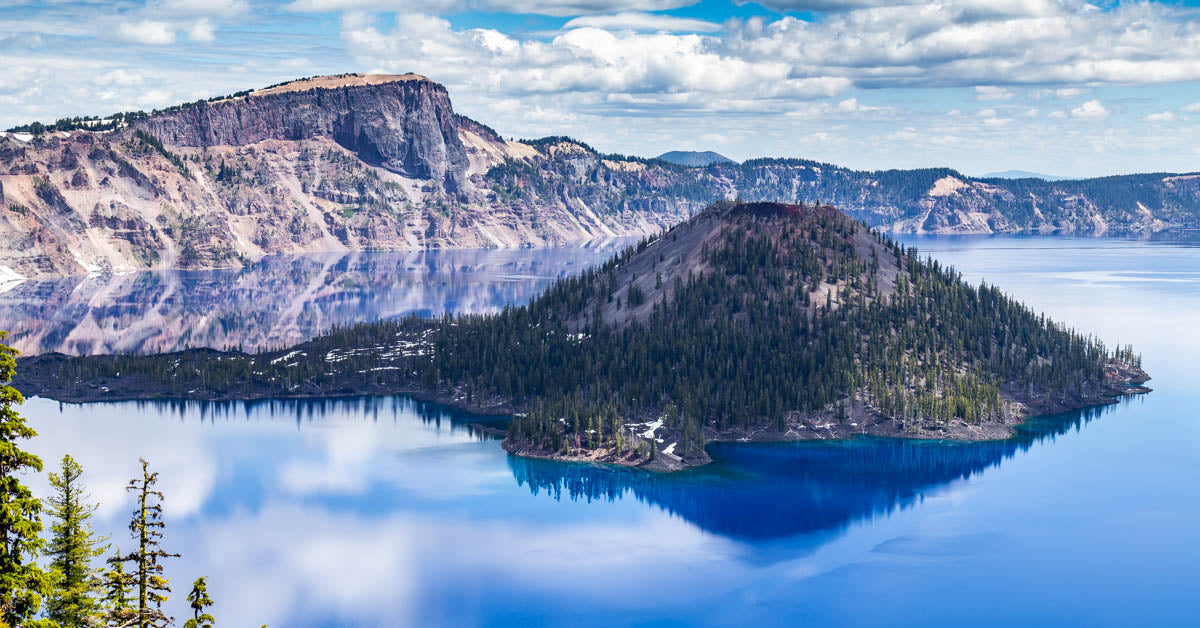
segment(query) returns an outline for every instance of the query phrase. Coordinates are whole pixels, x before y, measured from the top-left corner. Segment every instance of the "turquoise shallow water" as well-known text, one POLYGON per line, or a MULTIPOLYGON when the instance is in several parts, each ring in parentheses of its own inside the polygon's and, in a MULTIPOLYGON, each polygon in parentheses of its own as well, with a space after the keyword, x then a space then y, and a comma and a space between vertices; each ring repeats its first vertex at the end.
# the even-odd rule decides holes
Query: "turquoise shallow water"
POLYGON ((1044 238, 926 238, 907 241, 962 270, 971 282, 985 278, 1061 321, 1142 350, 1155 392, 1102 409, 1038 419, 1010 441, 968 444, 864 439, 834 444, 713 445, 714 465, 673 475, 513 458, 466 426, 477 419, 395 397, 215 404, 132 403, 64 406, 42 399, 29 400, 23 411, 42 434, 31 447, 49 461, 69 451, 85 465, 94 496, 103 503, 97 524, 121 543, 130 503, 122 489, 144 455, 161 474, 167 497, 167 547, 184 555, 167 566, 177 590, 171 611, 184 616, 183 590, 195 575, 208 575, 217 617, 225 625, 319 626, 470 625, 889 625, 1190 626, 1200 623, 1200 545, 1194 539, 1200 523, 1200 390, 1194 370, 1200 350, 1200 250, 1186 245, 1044 238))

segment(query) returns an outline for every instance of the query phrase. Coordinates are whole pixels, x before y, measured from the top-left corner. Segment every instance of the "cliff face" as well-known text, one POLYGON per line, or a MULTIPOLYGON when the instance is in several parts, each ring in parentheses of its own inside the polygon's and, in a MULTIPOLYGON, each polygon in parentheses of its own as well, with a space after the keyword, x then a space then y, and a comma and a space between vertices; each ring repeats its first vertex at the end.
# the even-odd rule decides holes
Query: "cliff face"
POLYGON ((565 137, 522 142, 506 141, 486 126, 455 114, 444 87, 416 75, 343 75, 296 81, 232 98, 180 106, 136 120, 132 128, 102 132, 0 133, 0 284, 24 278, 157 268, 231 268, 266 254, 353 250, 540 246, 603 237, 656 233, 717 200, 817 200, 834 204, 871 225, 907 233, 1065 233, 1087 235, 1131 235, 1200 227, 1200 175, 1149 174, 1076 181, 972 179, 948 169, 863 172, 805 160, 767 159, 689 167, 662 161, 606 156, 565 137))
POLYGON ((461 187, 468 162, 448 94, 443 86, 416 75, 381 76, 367 82, 366 77, 350 77, 338 82, 300 81, 243 96, 202 104, 138 121, 135 126, 168 145, 183 147, 245 146, 269 140, 300 141, 328 137, 364 162, 412 178, 434 180, 453 190, 461 187))

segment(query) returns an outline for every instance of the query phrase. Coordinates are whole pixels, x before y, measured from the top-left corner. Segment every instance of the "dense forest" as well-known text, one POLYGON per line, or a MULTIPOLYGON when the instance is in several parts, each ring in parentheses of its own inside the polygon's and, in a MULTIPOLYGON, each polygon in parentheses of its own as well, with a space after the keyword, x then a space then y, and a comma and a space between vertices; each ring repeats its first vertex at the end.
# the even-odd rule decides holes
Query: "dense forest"
POLYGON ((704 443, 715 438, 797 437, 797 430, 838 436, 853 432, 964 438, 1003 437, 1022 414, 1097 404, 1122 392, 1123 381, 1145 381, 1137 356, 1127 347, 1111 352, 1097 339, 1063 328, 988 285, 968 285, 954 269, 926 260, 828 206, 722 202, 654 239, 646 239, 598 267, 556 283, 532 303, 496 314, 411 318, 343 328, 296 347, 256 354, 195 350, 157 356, 36 357, 25 361, 33 392, 62 399, 176 397, 219 398, 409 392, 471 409, 517 412, 506 441, 513 450, 541 455, 600 456, 626 462, 657 459, 660 449, 676 462, 705 461, 704 443))

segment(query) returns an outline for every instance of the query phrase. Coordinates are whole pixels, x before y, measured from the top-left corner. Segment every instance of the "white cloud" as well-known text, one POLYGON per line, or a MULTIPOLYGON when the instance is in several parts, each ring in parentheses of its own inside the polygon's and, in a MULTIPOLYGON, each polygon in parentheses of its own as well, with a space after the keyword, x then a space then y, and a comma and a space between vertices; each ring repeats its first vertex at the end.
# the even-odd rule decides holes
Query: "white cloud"
POLYGON ((1189 113, 1200 113, 1200 102, 1192 103, 1181 107, 1181 111, 1189 113))
POLYGON ((188 32, 189 39, 198 42, 211 42, 215 40, 214 28, 209 19, 205 18, 194 23, 191 27, 188 32))
POLYGON ((1105 108, 1098 100, 1090 100, 1071 110, 1071 116, 1078 119, 1099 120, 1105 119, 1110 116, 1110 111, 1105 108))
POLYGON ((1006 88, 994 86, 975 86, 976 98, 983 101, 1010 100, 1016 95, 1012 91, 1006 88))
POLYGON ((142 105, 148 107, 161 107, 166 105, 173 104, 170 92, 162 89, 153 89, 144 93, 137 101, 142 105))
POLYGON ((559 17, 601 14, 631 10, 642 11, 661 11, 695 4, 698 0, 295 0, 285 8, 299 12, 378 11, 446 14, 473 11, 540 14, 559 17))
POLYGON ((143 20, 135 23, 123 22, 118 26, 117 36, 123 40, 135 43, 155 45, 161 45, 175 43, 175 33, 169 24, 163 22, 148 20, 143 20))
POLYGON ((592 27, 573 28, 549 41, 520 40, 494 30, 478 29, 455 31, 445 19, 423 15, 399 15, 391 32, 381 32, 371 25, 346 28, 342 34, 352 52, 369 65, 389 71, 415 70, 465 90, 508 96, 559 93, 566 101, 591 108, 705 110, 782 110, 789 101, 823 98, 838 94, 850 86, 850 79, 834 76, 794 76, 792 66, 779 60, 742 58, 723 53, 711 38, 693 34, 614 32, 592 27))
POLYGON ((665 32, 713 32, 721 30, 721 24, 698 19, 684 18, 658 14, 628 12, 615 14, 586 16, 574 18, 566 23, 563 28, 568 29, 584 27, 592 27, 610 30, 660 31, 665 32))
POLYGON ((143 80, 143 76, 139 73, 135 72, 131 72, 123 69, 117 69, 97 75, 93 79, 93 83, 100 85, 132 86, 141 84, 143 80))
POLYGON ((1165 111, 1148 114, 1143 119, 1148 122, 1170 122, 1175 120, 1176 118, 1175 114, 1169 111, 1165 111))

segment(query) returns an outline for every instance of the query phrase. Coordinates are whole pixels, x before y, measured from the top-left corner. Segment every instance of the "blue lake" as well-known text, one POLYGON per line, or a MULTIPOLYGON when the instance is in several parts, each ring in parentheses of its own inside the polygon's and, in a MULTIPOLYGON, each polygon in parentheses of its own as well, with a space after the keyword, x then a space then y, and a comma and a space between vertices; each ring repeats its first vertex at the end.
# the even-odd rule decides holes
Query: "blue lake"
MULTIPOLYGON (((160 473, 166 495, 167 549, 184 554, 166 567, 176 589, 169 610, 185 616, 184 594, 194 576, 208 575, 218 623, 231 626, 644 625, 1194 626, 1200 623, 1200 542, 1200 391, 1195 368, 1200 350, 1200 249, 1182 244, 1103 240, 956 237, 906 239, 976 281, 985 279, 1059 320, 1115 343, 1132 343, 1142 352, 1154 392, 1108 407, 1031 421, 1014 440, 969 444, 866 439, 837 443, 713 445, 714 465, 673 475, 513 458, 468 423, 504 420, 467 416, 397 397, 211 404, 122 403, 77 406, 32 398, 22 411, 42 434, 30 445, 52 468, 66 451, 82 462, 95 500, 102 502, 96 524, 118 544, 129 544, 125 526, 132 503, 122 489, 145 456, 160 473)), ((539 278, 574 271, 585 258, 566 254, 539 268, 539 278)), ((528 298, 546 280, 533 278, 512 299, 528 298)), ((431 311, 456 308, 440 296, 423 305, 431 311)), ((339 320, 380 316, 348 308, 339 320)), ((44 477, 30 479, 43 492, 44 477)))

